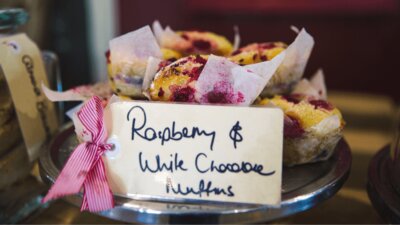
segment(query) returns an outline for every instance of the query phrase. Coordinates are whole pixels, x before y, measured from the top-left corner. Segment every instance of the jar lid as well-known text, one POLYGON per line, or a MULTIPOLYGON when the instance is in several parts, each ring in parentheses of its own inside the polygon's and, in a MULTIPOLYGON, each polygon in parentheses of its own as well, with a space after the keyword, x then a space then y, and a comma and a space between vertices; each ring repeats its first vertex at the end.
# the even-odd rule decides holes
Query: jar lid
POLYGON ((20 8, 7 8, 3 9, 0 9, 0 30, 10 29, 15 28, 26 23, 28 20, 28 14, 24 9, 20 8))

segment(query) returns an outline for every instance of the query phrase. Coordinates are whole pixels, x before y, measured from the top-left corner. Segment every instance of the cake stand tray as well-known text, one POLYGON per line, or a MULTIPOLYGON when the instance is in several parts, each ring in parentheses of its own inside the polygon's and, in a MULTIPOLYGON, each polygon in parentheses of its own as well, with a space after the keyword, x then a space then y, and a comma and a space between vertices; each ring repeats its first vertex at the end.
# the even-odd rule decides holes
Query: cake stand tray
MULTIPOLYGON (((337 145, 333 156, 328 161, 287 168, 283 168, 282 195, 282 199, 281 206, 276 208, 263 205, 192 201, 176 202, 144 201, 115 196, 115 208, 107 211, 100 212, 99 215, 124 222, 135 223, 249 223, 269 221, 288 216, 311 208, 333 196, 342 186, 348 177, 351 165, 352 156, 348 145, 343 138, 337 145)), ((68 157, 77 145, 77 141, 72 124, 68 124, 62 128, 58 134, 47 144, 39 161, 41 178, 50 186, 55 180, 68 157)), ((82 199, 81 195, 72 195, 64 198, 69 202, 78 206, 80 205, 82 199)))

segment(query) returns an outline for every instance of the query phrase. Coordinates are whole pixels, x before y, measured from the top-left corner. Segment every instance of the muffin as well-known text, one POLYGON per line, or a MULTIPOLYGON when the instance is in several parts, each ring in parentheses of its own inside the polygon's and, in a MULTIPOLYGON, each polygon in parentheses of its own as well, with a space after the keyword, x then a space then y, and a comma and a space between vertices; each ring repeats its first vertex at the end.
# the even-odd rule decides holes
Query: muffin
POLYGON ((245 66, 241 66, 224 57, 212 55, 193 55, 181 59, 159 70, 154 77, 153 82, 146 88, 145 86, 146 94, 150 100, 160 101, 181 102, 194 102, 202 104, 218 104, 251 105, 266 85, 282 61, 284 55, 277 56, 272 61, 245 66))
POLYGON ((263 90, 261 94, 262 97, 270 97, 277 94, 289 94, 295 85, 301 78, 303 76, 304 70, 314 45, 313 37, 307 33, 303 28, 298 34, 295 40, 288 46, 284 43, 280 42, 254 43, 243 47, 233 52, 229 58, 233 61, 239 64, 246 65, 255 64, 264 61, 268 61, 285 51, 285 57, 282 63, 263 90))
MULTIPOLYGON (((233 52, 229 57, 230 60, 238 64, 243 65, 248 65, 270 60, 279 54, 287 48, 286 44, 282 42, 266 42, 262 43, 253 43, 243 47, 233 52)), ((292 87, 294 83, 290 80, 283 79, 275 74, 264 89, 261 96, 271 96, 275 94, 281 94, 288 93, 292 87)))
MULTIPOLYGON (((120 64, 112 64, 110 57, 110 53, 108 50, 106 53, 107 64, 107 68, 111 85, 113 92, 120 96, 124 96, 138 98, 142 98, 142 92, 143 76, 146 70, 146 63, 138 64, 130 64, 126 63, 122 65, 120 64)), ((162 64, 160 63, 161 66, 165 66, 173 62, 182 57, 182 56, 179 52, 169 49, 162 48, 161 50, 163 58, 162 64)))
POLYGON ((280 108, 285 112, 284 129, 284 138, 283 161, 284 165, 289 166, 326 160, 331 156, 337 143, 342 137, 342 130, 345 124, 340 111, 327 101, 309 98, 302 95, 289 95, 285 96, 277 95, 270 99, 266 98, 260 101, 258 105, 272 105, 280 108))
POLYGON ((162 58, 163 54, 151 29, 148 25, 144 27, 115 38, 109 41, 109 52, 106 53, 107 59, 107 67, 109 78, 112 84, 112 88, 116 94, 136 98, 145 98, 142 94, 142 85, 146 70, 149 57, 162 58))

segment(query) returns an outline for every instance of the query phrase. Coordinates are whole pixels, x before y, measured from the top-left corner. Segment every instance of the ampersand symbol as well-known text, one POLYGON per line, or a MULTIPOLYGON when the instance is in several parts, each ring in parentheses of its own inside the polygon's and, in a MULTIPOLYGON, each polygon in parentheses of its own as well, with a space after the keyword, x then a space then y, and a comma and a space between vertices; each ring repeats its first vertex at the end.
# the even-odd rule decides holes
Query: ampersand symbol
POLYGON ((238 132, 243 129, 242 128, 239 123, 239 121, 237 121, 230 131, 230 133, 229 135, 231 139, 233 142, 234 147, 236 150, 237 146, 237 142, 242 142, 243 140, 243 139, 242 135, 238 132))

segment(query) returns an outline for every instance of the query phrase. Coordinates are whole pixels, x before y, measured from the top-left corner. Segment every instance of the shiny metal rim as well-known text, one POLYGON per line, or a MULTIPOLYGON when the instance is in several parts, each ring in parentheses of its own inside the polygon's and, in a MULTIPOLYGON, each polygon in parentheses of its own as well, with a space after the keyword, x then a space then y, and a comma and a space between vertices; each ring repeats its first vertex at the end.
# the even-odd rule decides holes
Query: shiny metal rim
MULTIPOLYGON (((99 215, 125 222, 154 223, 249 223, 270 221, 297 213, 309 209, 333 196, 342 186, 347 179, 350 170, 352 158, 349 147, 345 140, 341 140, 338 144, 332 159, 334 161, 333 165, 326 174, 311 183, 305 185, 299 189, 287 192, 282 194, 281 208, 273 208, 266 206, 223 203, 215 203, 209 202, 203 203, 188 201, 173 203, 137 200, 115 196, 116 207, 112 210, 100 212, 99 215)), ((55 138, 48 143, 39 161, 41 177, 47 184, 51 185, 55 180, 59 172, 54 162, 51 150, 70 135, 74 134, 72 124, 68 124, 63 127, 55 138)), ((81 202, 81 195, 67 196, 66 200, 75 205, 79 206, 81 202)))
POLYGON ((8 8, 4 9, 0 9, 0 30, 5 29, 10 29, 15 28, 26 23, 27 22, 29 18, 28 14, 24 9, 20 8, 8 8))

